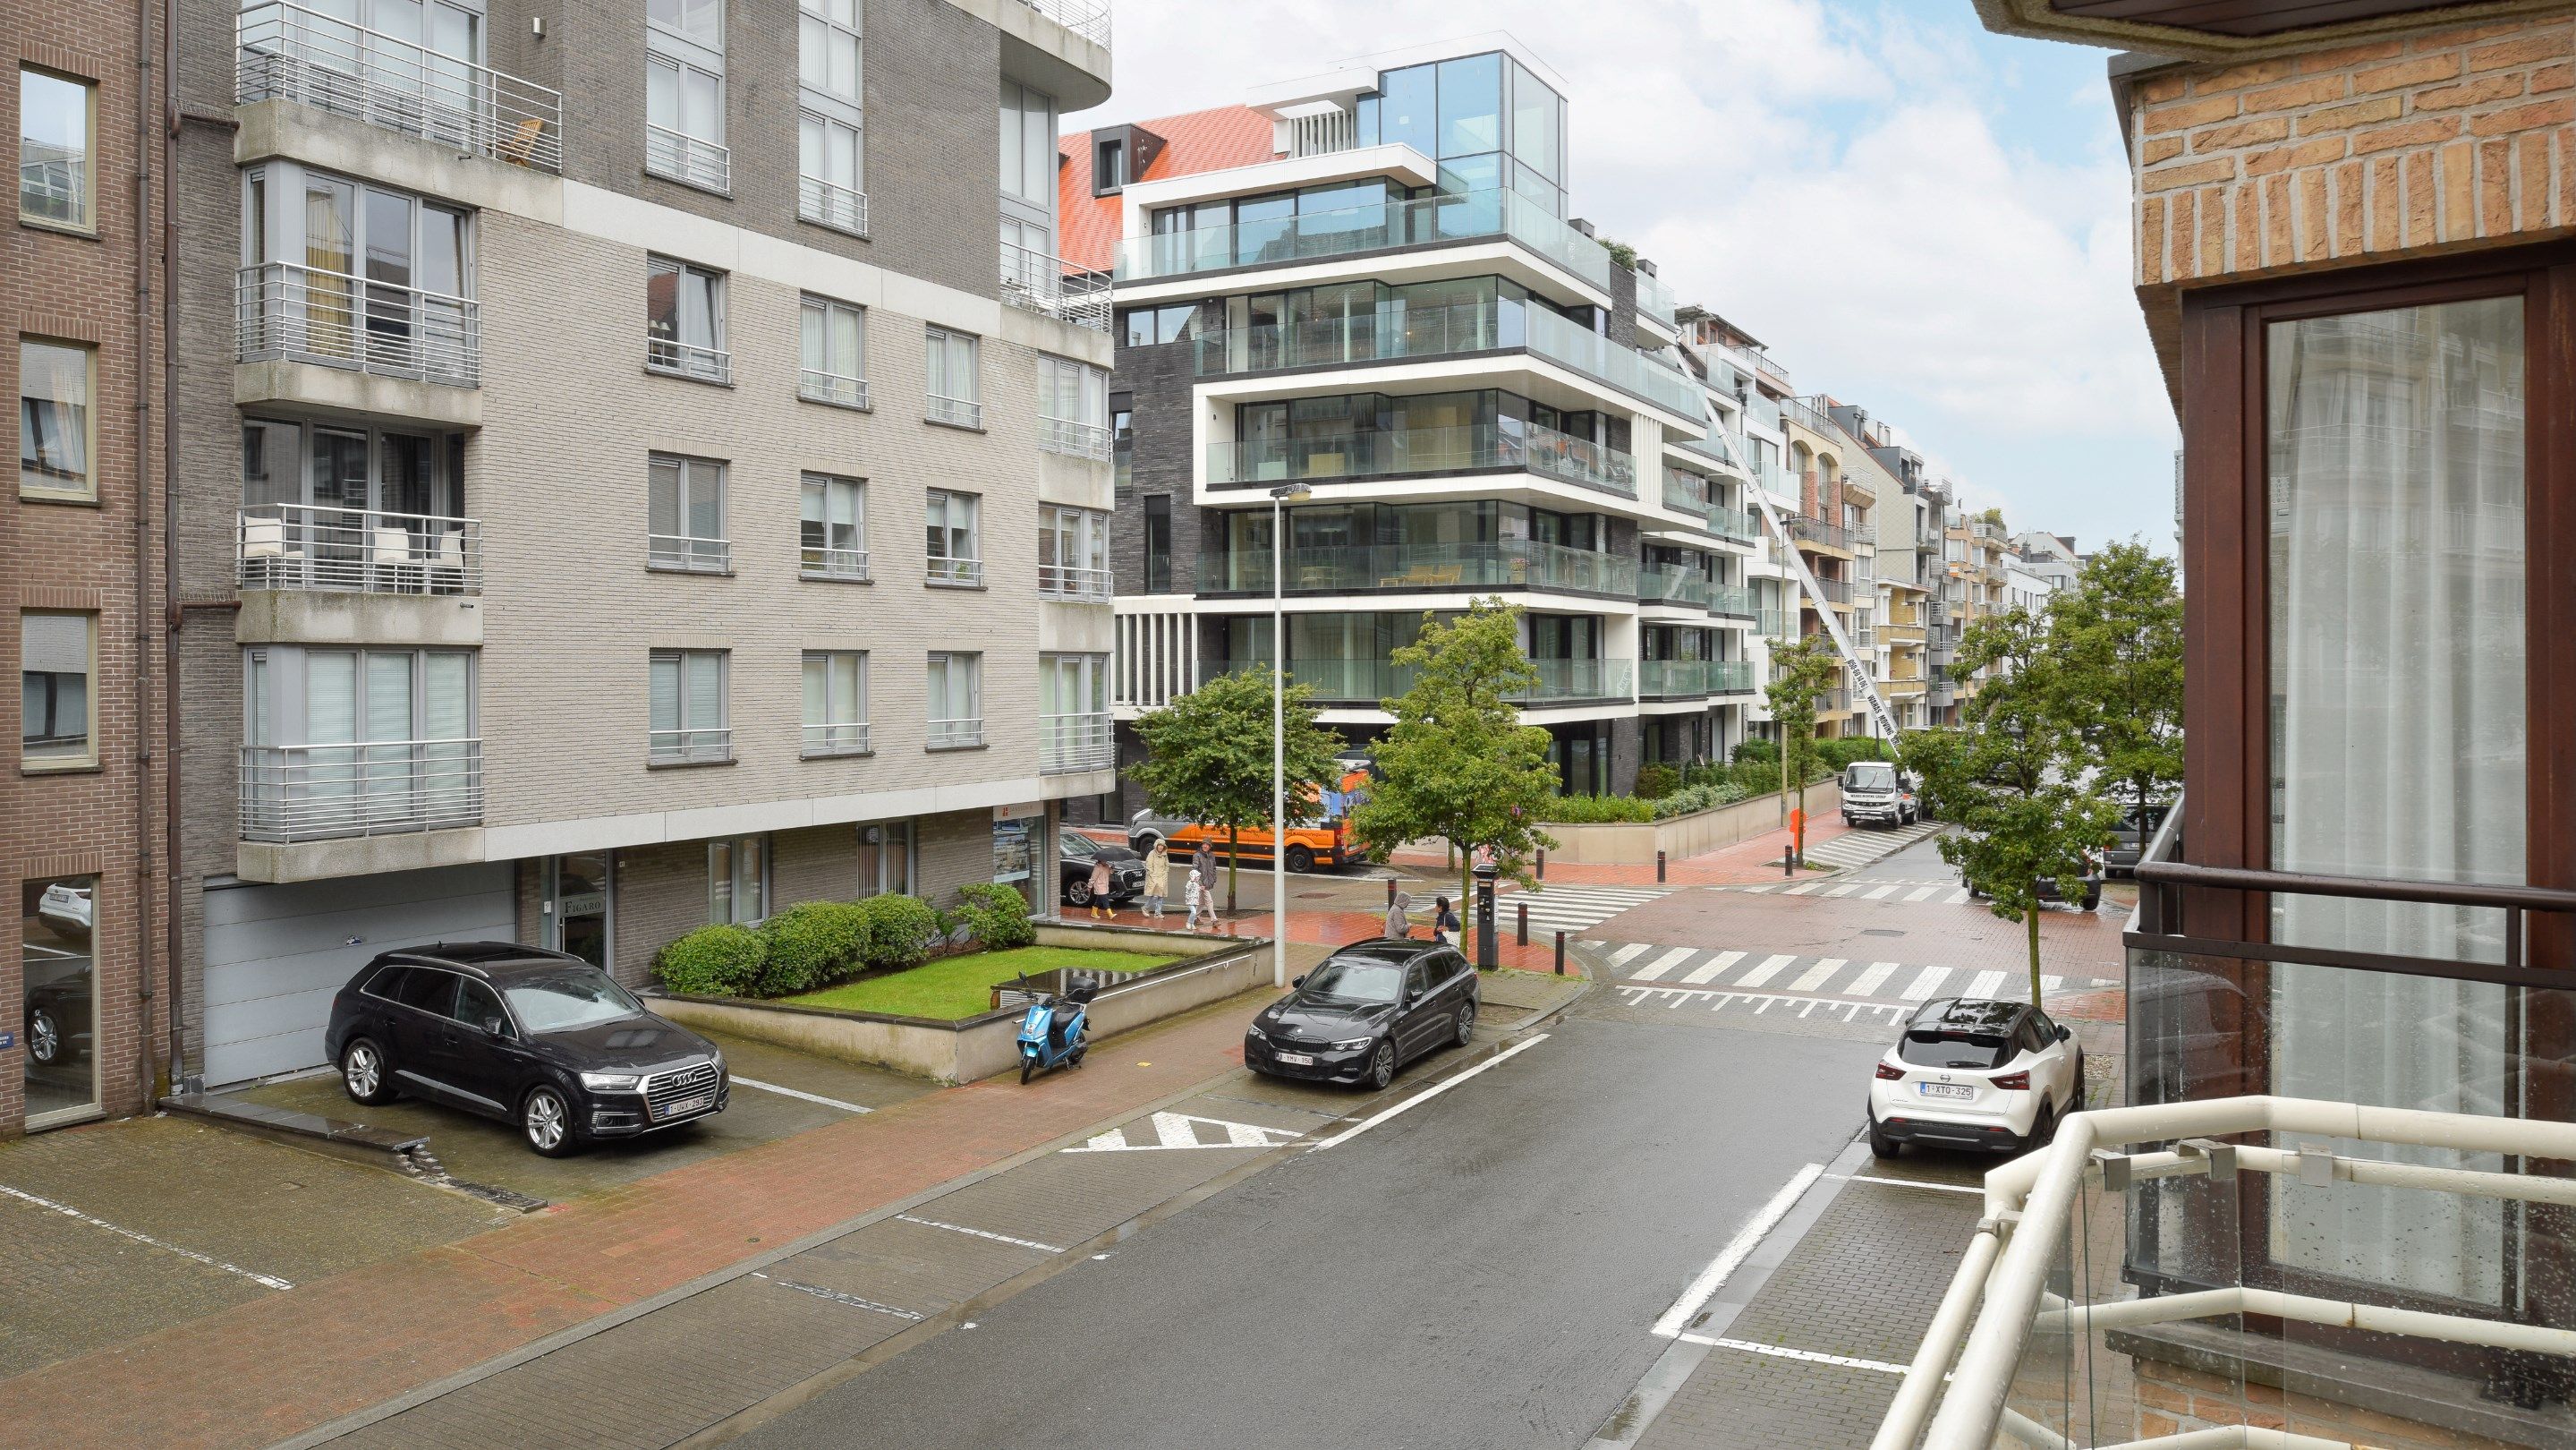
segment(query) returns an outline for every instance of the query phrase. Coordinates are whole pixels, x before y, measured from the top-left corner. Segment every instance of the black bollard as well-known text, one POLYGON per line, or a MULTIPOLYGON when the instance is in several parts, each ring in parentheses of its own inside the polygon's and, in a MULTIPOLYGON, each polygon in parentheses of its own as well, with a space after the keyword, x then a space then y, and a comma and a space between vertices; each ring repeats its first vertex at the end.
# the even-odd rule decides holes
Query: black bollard
POLYGON ((1663 850, 1658 850, 1656 858, 1656 879, 1659 884, 1664 884, 1667 879, 1667 853, 1663 850))
POLYGON ((1566 969, 1566 946, 1567 932, 1560 930, 1555 933, 1554 971, 1556 975, 1564 976, 1566 969))
POLYGON ((1546 850, 1543 846, 1536 849, 1536 860, 1535 875, 1536 879, 1543 882, 1545 874, 1546 862, 1546 850))
POLYGON ((1398 884, 1396 878, 1390 877, 1386 879, 1386 887, 1387 905, 1391 907, 1395 905, 1398 894, 1398 884))
POLYGON ((1527 902, 1516 903, 1517 922, 1516 931, 1516 944, 1523 946, 1529 945, 1529 924, 1527 902))

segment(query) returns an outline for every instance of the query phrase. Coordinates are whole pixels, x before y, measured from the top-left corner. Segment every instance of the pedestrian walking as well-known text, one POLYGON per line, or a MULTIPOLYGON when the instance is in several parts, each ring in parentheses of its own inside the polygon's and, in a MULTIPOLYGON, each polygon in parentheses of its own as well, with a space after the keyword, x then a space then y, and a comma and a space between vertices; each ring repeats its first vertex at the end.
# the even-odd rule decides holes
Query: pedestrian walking
MULTIPOLYGON (((1197 845, 1191 865, 1199 874, 1206 890, 1212 893, 1216 882, 1216 861, 1211 842, 1203 838, 1197 845)), ((1211 904, 1210 914, 1213 921, 1213 910, 1211 904)))
POLYGON ((1144 914, 1150 918, 1160 919, 1165 916, 1164 904, 1169 888, 1170 864, 1166 844, 1158 838, 1147 855, 1143 888, 1144 914))
POLYGON ((1095 855, 1089 879, 1089 891, 1091 899, 1090 914, 1095 919, 1111 919, 1115 916, 1109 900, 1114 889, 1111 867, 1106 857, 1095 855))
POLYGON ((1459 929, 1460 922, 1447 897, 1443 895, 1435 898, 1436 905, 1433 927, 1433 941, 1446 945, 1450 939, 1448 933, 1459 929))
POLYGON ((1187 911, 1186 930, 1197 931, 1202 913, 1206 911, 1213 926, 1213 911, 1208 909, 1207 894, 1201 873, 1197 867, 1193 865, 1184 886, 1184 900, 1187 911))
POLYGON ((1385 918, 1385 936, 1392 938, 1409 938, 1409 923, 1402 895, 1398 894, 1389 904, 1385 918))

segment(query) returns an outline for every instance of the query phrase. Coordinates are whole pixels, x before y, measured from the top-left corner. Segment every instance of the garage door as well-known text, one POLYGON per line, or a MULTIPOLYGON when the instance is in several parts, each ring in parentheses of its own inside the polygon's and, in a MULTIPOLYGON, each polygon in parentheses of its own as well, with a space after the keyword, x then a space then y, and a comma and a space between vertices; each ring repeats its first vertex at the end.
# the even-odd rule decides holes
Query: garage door
POLYGON ((210 887, 205 898, 205 1080, 209 1087, 320 1065, 331 998, 358 968, 384 950, 442 940, 509 940, 515 936, 511 864, 502 862, 295 884, 210 887))

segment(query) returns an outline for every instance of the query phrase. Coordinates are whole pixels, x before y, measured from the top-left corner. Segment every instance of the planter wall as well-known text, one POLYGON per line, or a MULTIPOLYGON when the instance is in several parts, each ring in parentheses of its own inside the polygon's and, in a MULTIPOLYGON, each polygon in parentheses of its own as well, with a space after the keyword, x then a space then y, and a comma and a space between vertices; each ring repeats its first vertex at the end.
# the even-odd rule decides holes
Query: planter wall
MULTIPOLYGON (((766 1001, 660 995, 650 999, 653 1010, 675 1021, 863 1065, 878 1066, 951 1084, 1017 1071, 1019 1008, 1014 1007, 952 1022, 869 1013, 824 1010, 766 1001)), ((1228 939, 1223 949, 1208 953, 1210 938, 1187 934, 1040 924, 1039 945, 1148 952, 1193 950, 1201 954, 1104 990, 1090 1006, 1090 1034, 1093 1042, 1267 984, 1272 970, 1268 939, 1228 939)))
MULTIPOLYGON (((1645 823, 1583 824, 1548 824, 1543 828, 1560 842, 1549 854, 1551 860, 1590 864, 1652 864, 1659 849, 1675 860, 1731 846, 1782 827, 1779 797, 1774 794, 1671 819, 1645 823)), ((1807 787, 1802 804, 1811 827, 1840 813, 1838 782, 1830 780, 1807 787)))

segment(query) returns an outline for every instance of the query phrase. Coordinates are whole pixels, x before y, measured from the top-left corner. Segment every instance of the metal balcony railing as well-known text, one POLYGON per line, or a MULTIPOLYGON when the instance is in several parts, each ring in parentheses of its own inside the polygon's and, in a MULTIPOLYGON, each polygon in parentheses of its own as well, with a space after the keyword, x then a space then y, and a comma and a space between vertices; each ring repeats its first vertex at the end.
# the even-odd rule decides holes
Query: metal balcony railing
POLYGON ((1051 774, 1103 770, 1116 766, 1113 716, 1107 711, 1040 715, 1041 773, 1051 774))
POLYGON ((1636 497, 1634 459, 1628 454, 1536 424, 1507 421, 1495 424, 1346 434, 1329 437, 1210 444, 1208 454, 1208 478, 1215 487, 1291 481, 1317 482, 1372 477, 1518 468, 1559 481, 1623 497, 1636 497))
POLYGON ((1114 276, 1122 283, 1139 283, 1238 268, 1284 265, 1430 243, 1505 239, 1601 289, 1609 288, 1611 262, 1607 249, 1528 199, 1508 190, 1485 190, 1387 202, 1279 219, 1128 238, 1120 243, 1114 276))
POLYGON ((977 716, 947 719, 933 718, 927 721, 927 745, 935 750, 979 746, 984 741, 983 718, 977 716))
POLYGON ((801 754, 805 759, 870 753, 870 726, 866 721, 837 723, 807 724, 802 727, 801 754))
POLYGON ((732 759, 732 730, 728 727, 694 729, 682 728, 648 730, 648 761, 657 764, 699 764, 725 761, 732 759))
POLYGON ((1695 570, 1667 567, 1645 567, 1637 573, 1636 598, 1642 603, 1667 603, 1691 607, 1705 607, 1709 602, 1710 586, 1705 576, 1695 570))
POLYGON ((1108 569, 1060 565, 1041 562, 1038 567, 1038 591, 1041 597, 1059 600, 1104 603, 1111 601, 1114 584, 1112 571, 1108 569))
POLYGON ((803 368, 799 375, 798 393, 800 397, 813 401, 848 407, 864 409, 870 406, 867 379, 803 368))
MULTIPOLYGON (((1292 548, 1286 552, 1286 594, 1342 593, 1364 591, 1459 592, 1498 588, 1537 589, 1625 599, 1636 598, 1638 564, 1635 559, 1533 540, 1505 540, 1482 544, 1368 545, 1292 548)), ((1204 594, 1267 594, 1273 591, 1272 554, 1265 548, 1231 552, 1213 551, 1201 556, 1197 580, 1204 594)))
POLYGON ((868 230, 868 198, 864 192, 813 176, 799 176, 799 218, 840 230, 864 236, 868 230))
POLYGON ((1041 416, 1038 420, 1039 446, 1045 451, 1108 462, 1113 456, 1113 432, 1107 425, 1041 416))
MULTIPOLYGON (((1814 582, 1826 600, 1839 605, 1848 605, 1852 598, 1852 587, 1849 581, 1831 578, 1817 577, 1814 582)), ((1803 599, 1802 603, 1812 606, 1812 599, 1803 599)))
POLYGON ((650 173, 700 189, 722 193, 730 193, 730 152, 728 147, 649 122, 646 126, 646 170, 650 173))
POLYGON ((368 281, 351 275, 281 261, 241 267, 236 284, 236 357, 241 363, 277 360, 318 363, 463 387, 479 387, 479 306, 473 299, 368 281))
POLYGON ((870 558, 867 550, 856 548, 833 548, 814 545, 800 545, 799 569, 801 577, 845 581, 862 581, 870 578, 870 558))
POLYGON ((980 586, 983 582, 982 561, 978 558, 960 558, 930 555, 926 560, 926 580, 931 583, 964 586, 980 586))
POLYGON ((654 336, 648 333, 646 363, 648 371, 719 384, 730 384, 730 354, 727 350, 684 343, 672 338, 654 336))
POLYGON ((648 568, 708 573, 730 572, 730 544, 728 539, 678 535, 648 534, 648 568))
POLYGON ((482 577, 479 520, 316 506, 275 504, 245 507, 237 516, 237 587, 246 590, 265 590, 452 595, 481 593, 482 577))
POLYGON ((981 401, 953 398, 934 393, 927 395, 926 415, 930 420, 966 428, 981 428, 983 424, 981 401))
POLYGON ((1111 44, 1111 12, 1109 6, 1089 0, 1019 0, 1023 5, 1097 46, 1108 49, 1111 44))
POLYGON ((1071 268, 1060 258, 1003 241, 999 246, 999 278, 1002 298, 1006 303, 1104 334, 1110 333, 1110 278, 1100 273, 1071 268))
POLYGON ((480 739, 457 739, 242 748, 240 772, 240 826, 242 840, 281 843, 474 826, 481 823, 484 804, 480 739))
POLYGON ((553 172, 561 172, 562 106, 560 93, 429 47, 282 0, 265 0, 243 8, 237 17, 236 102, 246 105, 280 98, 346 115, 456 151, 553 172))
POLYGON ((1800 542, 1846 552, 1851 549, 1851 536, 1847 529, 1812 516, 1800 514, 1789 516, 1787 520, 1792 538, 1800 542))
POLYGON ((1633 272, 1636 284, 1635 305, 1639 313, 1669 328, 1677 327, 1675 295, 1670 287, 1657 276, 1641 271, 1633 272))

